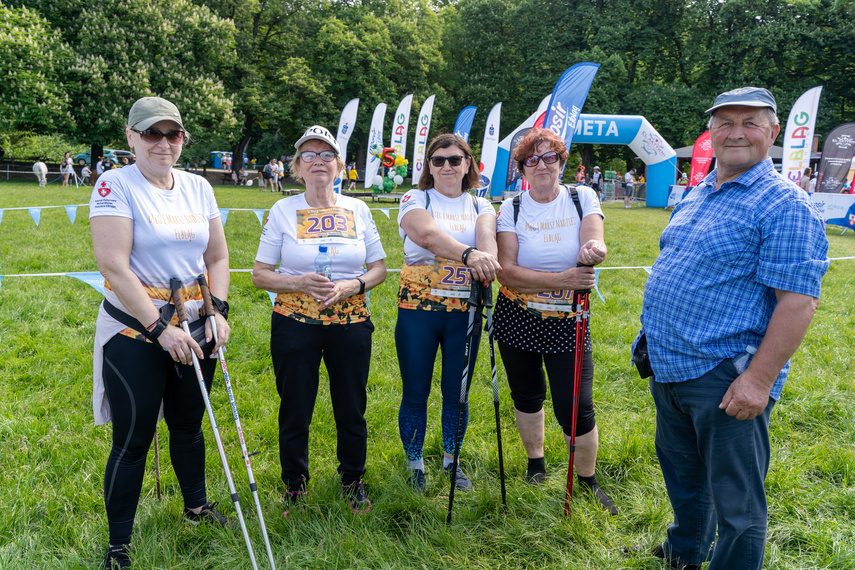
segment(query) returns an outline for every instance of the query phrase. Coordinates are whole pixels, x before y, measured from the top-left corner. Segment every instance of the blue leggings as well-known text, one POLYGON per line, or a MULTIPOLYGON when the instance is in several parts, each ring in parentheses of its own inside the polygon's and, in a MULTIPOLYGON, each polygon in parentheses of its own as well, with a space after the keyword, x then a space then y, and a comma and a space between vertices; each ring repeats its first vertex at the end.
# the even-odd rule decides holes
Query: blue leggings
MULTIPOLYGON (((456 435, 469 313, 429 311, 399 308, 395 332, 396 346, 403 386, 402 400, 399 412, 399 432, 407 459, 413 461, 422 459, 427 422, 427 407, 437 350, 441 347, 442 355, 441 389, 442 393, 442 448, 446 453, 454 454, 456 435)), ((482 326, 477 326, 473 332, 473 341, 470 356, 470 375, 468 379, 467 391, 476 361, 482 326)), ((468 399, 464 409, 460 442, 461 447, 468 420, 468 399)))

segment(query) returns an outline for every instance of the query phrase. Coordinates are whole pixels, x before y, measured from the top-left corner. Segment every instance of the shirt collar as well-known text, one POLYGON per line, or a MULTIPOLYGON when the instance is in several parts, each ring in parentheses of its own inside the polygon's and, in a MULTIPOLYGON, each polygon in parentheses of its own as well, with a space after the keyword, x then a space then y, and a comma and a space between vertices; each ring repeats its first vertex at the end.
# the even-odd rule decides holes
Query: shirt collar
MULTIPOLYGON (((771 158, 768 157, 755 165, 736 179, 722 185, 722 188, 729 185, 738 185, 744 187, 749 187, 763 177, 775 172, 774 166, 771 158)), ((711 191, 715 188, 717 177, 717 167, 701 182, 710 186, 711 191)))

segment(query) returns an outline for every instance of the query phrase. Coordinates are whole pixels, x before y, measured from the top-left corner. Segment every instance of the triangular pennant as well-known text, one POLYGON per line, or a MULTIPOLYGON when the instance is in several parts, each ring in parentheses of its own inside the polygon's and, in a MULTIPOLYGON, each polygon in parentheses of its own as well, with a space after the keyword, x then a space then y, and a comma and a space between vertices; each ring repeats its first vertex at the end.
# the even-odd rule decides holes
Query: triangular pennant
MULTIPOLYGON (((1 274, 0 276, 0 286, 2 286, 2 280, 3 276, 1 274)), ((0 211, 1 214, 3 212, 1 211, 0 211)))
POLYGON ((277 293, 272 293, 274 292, 267 291, 271 301, 272 306, 273 305, 275 304, 275 300, 277 296, 277 293))
POLYGON ((64 207, 72 225, 75 221, 76 217, 76 212, 78 207, 75 205, 66 205, 64 207))
POLYGON ((221 218, 223 226, 226 224, 228 215, 230 211, 229 209, 223 208, 219 208, 219 211, 221 215, 221 218))
POLYGON ((380 211, 388 218, 386 219, 390 219, 390 209, 388 208, 381 208, 380 211))
POLYGON ((0 223, 2 223, 3 211, 4 210, 0 209, 0 223))
POLYGON ((266 210, 262 209, 253 209, 260 223, 263 227, 264 223, 264 214, 266 210))
POLYGON ((103 295, 105 294, 104 283, 104 277, 98 272, 78 272, 74 273, 66 273, 67 276, 75 278, 91 286, 103 295))
POLYGON ((28 210, 36 225, 39 226, 41 210, 41 208, 28 208, 28 210))
POLYGON ((598 288, 598 283, 599 275, 601 270, 599 268, 595 268, 595 282, 594 289, 597 293, 602 302, 605 303, 604 299, 601 293, 598 288))
POLYGON ((649 274, 650 274, 652 270, 652 266, 647 266, 649 267, 643 267, 644 270, 649 274))

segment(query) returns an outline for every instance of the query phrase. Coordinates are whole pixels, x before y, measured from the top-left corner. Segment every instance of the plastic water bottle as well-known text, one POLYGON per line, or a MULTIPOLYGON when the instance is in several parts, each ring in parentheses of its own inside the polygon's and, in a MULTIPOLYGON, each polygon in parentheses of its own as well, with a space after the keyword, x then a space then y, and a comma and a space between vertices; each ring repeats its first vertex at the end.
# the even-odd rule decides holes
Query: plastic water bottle
POLYGON ((319 252, 314 261, 315 273, 325 276, 327 279, 332 280, 331 258, 327 252, 329 248, 325 245, 321 245, 319 248, 319 252))

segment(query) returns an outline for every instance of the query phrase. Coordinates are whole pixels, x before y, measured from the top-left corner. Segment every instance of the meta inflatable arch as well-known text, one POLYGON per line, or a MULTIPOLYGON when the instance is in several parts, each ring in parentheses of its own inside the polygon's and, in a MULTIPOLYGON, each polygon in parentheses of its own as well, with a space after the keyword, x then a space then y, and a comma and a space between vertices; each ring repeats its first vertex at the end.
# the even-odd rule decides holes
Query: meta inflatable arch
MULTIPOLYGON (((627 145, 646 164, 646 206, 666 208, 668 199, 669 187, 675 183, 677 166, 676 161, 676 152, 643 116, 603 115, 580 114, 572 143, 591 143, 596 144, 627 145)), ((492 185, 491 196, 501 198, 503 188, 492 185)))

